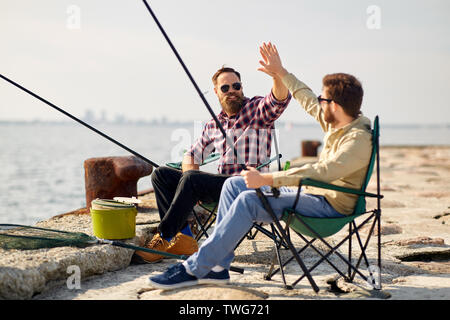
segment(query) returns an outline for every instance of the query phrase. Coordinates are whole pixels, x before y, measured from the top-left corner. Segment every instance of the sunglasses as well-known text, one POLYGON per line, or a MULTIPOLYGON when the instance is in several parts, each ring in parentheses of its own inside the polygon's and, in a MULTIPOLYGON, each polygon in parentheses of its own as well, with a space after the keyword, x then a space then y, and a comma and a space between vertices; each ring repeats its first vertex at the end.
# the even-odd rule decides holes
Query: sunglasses
MULTIPOLYGON (((240 82, 236 82, 231 85, 231 86, 234 90, 238 91, 240 90, 242 86, 240 82)), ((230 89, 230 85, 226 84, 220 87, 221 91, 224 93, 228 92, 230 89)))
POLYGON ((330 99, 326 99, 321 97, 321 95, 319 95, 317 99, 318 99, 319 104, 320 104, 325 101, 325 102, 330 103, 334 100, 330 99))

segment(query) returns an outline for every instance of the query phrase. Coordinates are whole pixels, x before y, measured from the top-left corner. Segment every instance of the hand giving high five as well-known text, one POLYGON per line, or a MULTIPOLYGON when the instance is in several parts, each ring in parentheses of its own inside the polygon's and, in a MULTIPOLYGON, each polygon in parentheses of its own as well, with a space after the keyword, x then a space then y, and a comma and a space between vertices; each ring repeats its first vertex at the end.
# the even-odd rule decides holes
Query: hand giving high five
POLYGON ((288 72, 282 65, 280 57, 277 50, 276 46, 269 42, 268 44, 264 43, 260 48, 260 52, 263 59, 258 62, 263 66, 257 69, 273 77, 282 77, 288 72))

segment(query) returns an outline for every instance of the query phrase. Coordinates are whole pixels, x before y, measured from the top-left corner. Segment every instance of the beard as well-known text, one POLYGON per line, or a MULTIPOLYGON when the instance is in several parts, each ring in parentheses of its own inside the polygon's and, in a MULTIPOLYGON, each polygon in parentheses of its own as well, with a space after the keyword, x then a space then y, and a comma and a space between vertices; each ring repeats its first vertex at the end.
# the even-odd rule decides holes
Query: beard
POLYGON ((220 100, 223 110, 228 114, 235 114, 239 112, 243 105, 244 98, 242 93, 241 95, 230 93, 229 94, 223 97, 221 101, 220 100))
POLYGON ((335 123, 336 120, 334 115, 328 110, 330 109, 325 109, 324 112, 324 121, 328 123, 328 124, 332 124, 335 123))

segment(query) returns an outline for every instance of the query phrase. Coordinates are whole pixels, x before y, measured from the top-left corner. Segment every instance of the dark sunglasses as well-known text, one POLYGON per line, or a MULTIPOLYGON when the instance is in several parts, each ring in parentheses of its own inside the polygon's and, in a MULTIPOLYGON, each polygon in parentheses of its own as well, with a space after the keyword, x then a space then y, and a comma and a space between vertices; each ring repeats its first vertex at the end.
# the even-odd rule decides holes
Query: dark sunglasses
POLYGON ((334 100, 330 99, 326 99, 321 97, 321 95, 319 95, 317 99, 318 99, 320 105, 323 101, 327 101, 325 102, 330 103, 334 100))
MULTIPOLYGON (((238 91, 241 89, 241 85, 242 86, 240 82, 236 82, 231 85, 231 86, 234 90, 238 91)), ((226 84, 220 87, 221 91, 224 93, 228 92, 230 88, 230 85, 226 84)))

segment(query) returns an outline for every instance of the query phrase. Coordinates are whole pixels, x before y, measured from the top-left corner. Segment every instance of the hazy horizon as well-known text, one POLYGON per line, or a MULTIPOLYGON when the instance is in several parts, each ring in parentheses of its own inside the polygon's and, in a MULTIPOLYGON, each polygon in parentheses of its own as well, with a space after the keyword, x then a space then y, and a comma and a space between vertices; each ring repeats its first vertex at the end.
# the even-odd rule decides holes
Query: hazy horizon
MULTIPOLYGON (((146 125, 169 126, 186 126, 195 125, 196 120, 175 120, 159 119, 159 118, 143 120, 135 119, 111 120, 104 121, 102 120, 87 121, 82 118, 80 120, 92 126, 99 125, 146 125)), ((41 119, 20 119, 16 120, 0 119, 0 124, 43 124, 56 125, 60 124, 65 125, 74 125, 82 127, 82 125, 70 119, 59 119, 55 120, 41 119)), ((450 122, 445 123, 390 123, 382 124, 382 127, 389 128, 434 128, 439 129, 446 128, 450 129, 450 122)), ((283 126, 292 126, 297 127, 306 126, 311 127, 318 126, 318 123, 313 120, 309 122, 308 121, 300 122, 278 120, 275 125, 278 127, 283 126)), ((200 123, 205 124, 205 120, 200 123)))
MULTIPOLYGON (((231 0, 226 3, 206 0, 178 1, 153 0, 149 3, 215 112, 219 112, 220 108, 211 83, 211 75, 224 64, 241 71, 244 93, 248 97, 270 93, 272 79, 258 70, 260 57, 258 47, 264 41, 271 41, 277 45, 285 67, 319 94, 321 90, 321 79, 326 74, 336 72, 352 73, 362 81, 365 92, 362 110, 372 120, 377 114, 384 125, 449 125, 450 111, 447 94, 450 90, 450 2, 445 0, 417 1, 386 1, 345 0, 338 2, 330 0, 241 1, 231 0)), ((170 122, 208 121, 211 117, 145 7, 142 1, 115 2, 102 0, 50 0, 19 2, 11 0, 1 0, 0 5, 0 38, 3 44, 0 53, 0 73, 80 118, 90 109, 98 117, 106 111, 111 121, 120 117, 146 122, 163 118, 170 122)), ((64 116, 0 78, 0 121, 66 121, 64 116)), ((314 123, 294 99, 278 121, 297 123, 314 123)))

